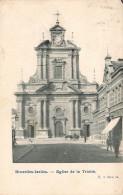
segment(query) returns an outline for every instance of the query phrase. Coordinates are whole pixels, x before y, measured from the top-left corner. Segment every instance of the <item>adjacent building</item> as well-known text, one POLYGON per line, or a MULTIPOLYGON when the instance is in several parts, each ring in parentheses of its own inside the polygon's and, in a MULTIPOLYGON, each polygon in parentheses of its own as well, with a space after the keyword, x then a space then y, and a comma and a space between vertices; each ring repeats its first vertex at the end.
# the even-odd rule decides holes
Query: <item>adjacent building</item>
POLYGON ((106 134, 111 130, 112 134, 116 135, 117 134, 119 135, 122 140, 123 124, 123 59, 119 59, 116 61, 111 61, 111 57, 107 52, 107 56, 105 58, 105 67, 104 71, 103 84, 99 87, 98 92, 98 109, 93 112, 93 125, 92 129, 98 134, 103 138, 103 135, 105 138, 105 134, 106 134), (108 128, 106 128, 107 126, 108 124, 108 128))

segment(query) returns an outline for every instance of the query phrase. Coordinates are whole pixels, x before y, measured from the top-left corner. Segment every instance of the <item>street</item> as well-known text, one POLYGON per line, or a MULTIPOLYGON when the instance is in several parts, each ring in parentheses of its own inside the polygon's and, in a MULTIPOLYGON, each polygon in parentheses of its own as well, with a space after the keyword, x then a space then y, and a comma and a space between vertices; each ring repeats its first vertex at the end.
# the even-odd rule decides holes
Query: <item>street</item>
POLYGON ((18 163, 118 163, 123 162, 123 159, 121 155, 119 155, 119 158, 115 158, 114 151, 115 150, 109 151, 108 151, 101 146, 103 145, 88 144, 80 143, 82 144, 74 143, 65 144, 67 143, 58 143, 56 144, 48 144, 28 145, 15 145, 13 151, 13 162, 18 163), (19 155, 19 151, 24 151, 26 147, 28 148, 27 152, 26 152, 17 157, 16 158, 17 153, 19 155))

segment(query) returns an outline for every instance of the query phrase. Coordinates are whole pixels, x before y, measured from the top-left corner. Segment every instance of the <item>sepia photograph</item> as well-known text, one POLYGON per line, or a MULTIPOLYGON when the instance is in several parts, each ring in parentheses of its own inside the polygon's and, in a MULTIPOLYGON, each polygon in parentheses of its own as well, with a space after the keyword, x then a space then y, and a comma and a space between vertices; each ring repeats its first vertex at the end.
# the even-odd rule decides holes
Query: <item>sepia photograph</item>
MULTIPOLYGON (((83 44, 79 43, 82 37, 78 37, 78 44, 76 44, 76 32, 74 35, 74 24, 70 26, 72 28, 67 38, 66 32, 67 30, 60 18, 62 14, 57 10, 54 14, 48 13, 46 17, 50 17, 54 24, 55 25, 46 27, 47 35, 42 31, 41 39, 36 47, 34 47, 36 62, 33 74, 29 78, 27 82, 24 81, 23 72, 25 68, 21 69, 20 80, 17 85, 17 89, 14 93, 17 105, 16 108, 12 108, 12 136, 13 162, 16 163, 106 163, 123 162, 122 154, 123 150, 122 145, 123 103, 123 88, 122 84, 123 72, 123 60, 122 56, 117 56, 117 59, 112 60, 113 56, 111 54, 113 45, 111 44, 110 35, 106 27, 107 17, 105 21, 101 20, 94 21, 99 28, 97 34, 102 32, 102 39, 107 36, 107 40, 102 41, 99 46, 95 43, 94 49, 101 54, 101 49, 103 49, 105 54, 102 59, 99 58, 99 54, 91 49, 92 46, 86 48, 86 52, 98 59, 99 60, 95 63, 94 69, 90 68, 90 73, 92 78, 89 82, 86 71, 86 67, 85 56, 83 56, 84 60, 80 57, 83 50, 83 44), (96 63, 99 65, 103 59, 103 66, 100 80, 96 80, 97 68, 96 63)), ((112 11, 113 7, 108 7, 108 12, 112 11)), ((89 57, 85 53, 87 60, 91 64, 89 57)), ((74 18, 75 16, 69 14, 69 17, 74 18)), ((42 28, 42 23, 40 23, 38 27, 42 28)), ((93 32, 93 25, 90 30, 93 32)), ((92 41, 96 41, 95 36, 92 41)), ((26 67, 30 68, 31 64, 26 67)), ((78 29, 82 26, 78 25, 78 29)), ((69 24, 69 21, 64 22, 69 24)), ((87 39, 86 34, 84 38, 87 39)))
POLYGON ((47 0, 29 0, 25 1, 13 0, 0 1, 0 59, 1 65, 0 82, 1 134, 0 138, 1 150, 1 163, 0 172, 3 184, 1 189, 0 194, 18 194, 65 195, 69 194, 74 195, 121 195, 123 192, 122 184, 123 142, 123 4, 122 0, 69 0, 65 1, 47 0), (64 187, 61 190, 61 181, 64 187), (20 185, 25 187, 20 189, 20 185), (54 186, 57 181, 57 187, 54 186))

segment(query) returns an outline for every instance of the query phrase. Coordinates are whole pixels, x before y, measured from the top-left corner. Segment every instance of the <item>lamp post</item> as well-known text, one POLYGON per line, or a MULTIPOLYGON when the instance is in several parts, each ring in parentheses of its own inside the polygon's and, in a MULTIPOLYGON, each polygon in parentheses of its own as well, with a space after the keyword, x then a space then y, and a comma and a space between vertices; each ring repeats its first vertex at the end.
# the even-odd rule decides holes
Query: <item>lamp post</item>
POLYGON ((19 116, 18 118, 17 114, 17 112, 15 116, 15 121, 18 121, 19 116))
POLYGON ((15 129, 16 129, 17 125, 16 123, 17 123, 19 116, 18 118, 17 114, 16 112, 15 118, 15 128, 13 130, 12 128, 12 145, 14 146, 16 141, 15 138, 15 129))

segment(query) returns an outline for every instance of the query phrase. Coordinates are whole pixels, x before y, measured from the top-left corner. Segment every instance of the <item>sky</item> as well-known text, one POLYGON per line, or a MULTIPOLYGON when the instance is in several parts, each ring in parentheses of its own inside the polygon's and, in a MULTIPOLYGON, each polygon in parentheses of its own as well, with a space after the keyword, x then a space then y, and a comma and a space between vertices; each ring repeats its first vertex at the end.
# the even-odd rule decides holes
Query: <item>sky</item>
POLYGON ((123 58, 123 5, 120 0, 84 0, 52 1, 48 0, 44 1, 33 1, 35 0, 21 1, 10 0, 4 1, 0 4, 0 70, 0 87, 2 92, 0 95, 1 101, 9 101, 12 107, 16 107, 16 100, 14 93, 21 78, 21 69, 23 69, 23 79, 26 83, 29 79, 29 77, 35 73, 37 63, 35 47, 42 41, 42 34, 44 31, 45 40, 50 40, 50 33, 49 29, 55 25, 56 21, 56 16, 54 15, 58 10, 61 15, 59 16, 60 25, 66 29, 65 38, 67 40, 71 40, 72 31, 74 35, 74 43, 81 48, 80 55, 80 70, 83 75, 87 77, 88 81, 92 83, 94 76, 94 70, 95 68, 96 80, 101 85, 103 78, 103 74, 105 63, 104 59, 107 53, 107 49, 113 60, 117 60, 119 58, 123 58))

